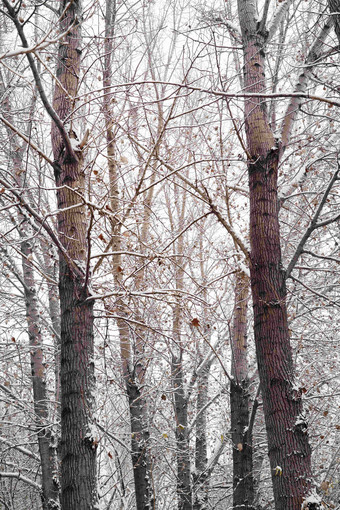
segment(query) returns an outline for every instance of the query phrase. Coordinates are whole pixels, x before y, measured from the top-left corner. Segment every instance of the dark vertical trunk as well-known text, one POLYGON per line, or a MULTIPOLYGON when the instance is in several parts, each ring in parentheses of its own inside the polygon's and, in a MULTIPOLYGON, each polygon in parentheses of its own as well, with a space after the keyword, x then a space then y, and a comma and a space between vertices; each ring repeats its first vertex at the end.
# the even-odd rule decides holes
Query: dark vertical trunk
POLYGON ((233 510, 253 510, 254 492, 252 439, 252 435, 249 429, 249 389, 248 380, 243 380, 237 383, 234 379, 230 387, 231 423, 231 432, 233 452, 233 510))
POLYGON ((172 366, 172 378, 174 394, 175 414, 176 423, 175 423, 177 467, 177 484, 178 510, 192 510, 192 495, 191 480, 190 457, 188 431, 188 402, 185 394, 182 361, 182 351, 178 357, 173 357, 172 366))
POLYGON ((250 425, 250 409, 247 348, 247 317, 249 286, 248 279, 245 274, 240 272, 236 276, 234 321, 232 335, 232 373, 233 379, 230 386, 231 428, 233 463, 233 510, 253 510, 254 494, 253 461, 252 438, 252 433, 250 425))
POLYGON ((148 427, 145 421, 145 410, 146 404, 136 381, 131 379, 131 382, 127 381, 126 385, 129 401, 131 432, 132 461, 135 487, 136 503, 137 510, 152 510, 154 507, 152 490, 151 469, 149 461, 149 454, 148 450, 150 439, 148 427))
POLYGON ((338 40, 339 46, 340 48, 340 0, 328 0, 329 9, 332 16, 333 21, 334 25, 334 30, 336 34, 338 40))
POLYGON ((76 276, 62 258, 60 264, 60 291, 61 313, 61 445, 60 449, 61 465, 61 494, 62 510, 69 510, 79 508, 86 510, 93 510, 97 498, 96 489, 96 443, 91 431, 92 415, 94 403, 93 322, 92 302, 85 303, 86 295, 83 289, 83 282, 76 276))
MULTIPOLYGON (((183 364, 183 341, 181 333, 182 323, 181 317, 182 313, 181 303, 178 299, 173 312, 173 336, 175 343, 172 355, 171 378, 174 395, 175 425, 176 447, 177 475, 177 488, 178 510, 192 510, 192 494, 191 471, 188 430, 188 396, 185 388, 183 364)), ((184 286, 184 267, 180 265, 177 269, 175 277, 176 289, 183 290, 184 286)), ((183 223, 185 211, 185 197, 184 197, 179 214, 178 229, 183 228, 183 223)), ((183 253, 184 249, 183 235, 179 239, 176 247, 179 253, 183 253)), ((172 216, 170 210, 170 217, 172 222, 172 216)))
POLYGON ((266 155, 249 164, 250 206, 251 272, 251 279, 254 313, 254 329, 259 373, 261 385, 268 441, 268 445, 276 510, 299 510, 304 499, 311 489, 311 453, 308 440, 307 425, 303 418, 301 394, 294 388, 294 371, 287 319, 285 277, 281 265, 281 256, 278 215, 277 180, 278 150, 268 147, 266 155))
POLYGON ((209 480, 207 450, 207 412, 205 407, 208 402, 208 383, 210 367, 209 362, 198 377, 197 382, 198 387, 197 404, 197 411, 198 415, 196 423, 196 434, 195 457, 195 474, 193 474, 194 482, 194 495, 195 495, 193 507, 194 510, 203 510, 208 507, 208 494, 209 480))
MULTIPOLYGON (((88 245, 86 211, 83 205, 75 206, 81 202, 79 195, 85 195, 85 180, 80 150, 73 154, 65 147, 65 140, 61 135, 57 125, 52 123, 52 142, 55 161, 55 173, 57 189, 59 238, 64 249, 64 253, 60 253, 59 270, 59 287, 61 318, 61 364, 60 373, 61 395, 61 443, 60 447, 61 467, 61 505, 63 510, 94 510, 97 501, 96 480, 96 442, 92 432, 95 381, 94 376, 93 345, 93 301, 89 301, 88 278, 86 265, 88 245)), ((81 43, 80 23, 82 14, 80 2, 76 0, 70 4, 61 20, 60 27, 61 32, 69 31, 60 43, 56 75, 59 81, 55 85, 53 107, 62 121, 67 120, 66 126, 69 137, 75 139, 76 126, 72 124, 72 115, 78 90, 78 82, 80 69, 81 43)), ((61 4, 61 10, 65 9, 67 2, 61 4)))
MULTIPOLYGON (((311 453, 308 440, 307 426, 303 418, 301 396, 294 386, 294 373, 287 318, 285 277, 281 262, 280 233, 278 211, 277 179, 279 156, 279 150, 268 123, 266 108, 263 98, 252 98, 245 100, 245 124, 247 139, 250 200, 251 284, 254 312, 254 329, 257 357, 268 440, 268 445, 276 510, 300 510, 303 502, 311 489, 311 453)), ((244 48, 244 80, 247 93, 265 93, 265 55, 266 33, 261 23, 257 23, 255 4, 249 0, 239 0, 239 16, 244 48)))

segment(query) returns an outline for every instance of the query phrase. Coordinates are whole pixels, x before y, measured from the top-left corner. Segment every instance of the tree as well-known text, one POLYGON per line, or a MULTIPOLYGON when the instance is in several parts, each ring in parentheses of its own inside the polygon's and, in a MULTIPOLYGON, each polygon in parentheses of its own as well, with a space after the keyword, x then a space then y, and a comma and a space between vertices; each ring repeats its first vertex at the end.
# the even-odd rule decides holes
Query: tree
MULTIPOLYGON (((246 149, 248 161, 250 204, 250 262, 251 284, 254 312, 254 330, 258 365, 267 431, 269 452, 276 510, 298 510, 311 493, 311 451, 309 443, 307 425, 303 417, 301 391, 296 388, 287 314, 286 297, 286 275, 282 265, 277 183, 279 161, 289 139, 286 134, 296 114, 296 100, 288 107, 283 132, 283 145, 275 139, 269 121, 265 103, 261 97, 265 92, 265 55, 268 39, 271 35, 266 26, 268 3, 264 7, 262 18, 258 23, 255 5, 247 0, 241 0, 237 3, 244 50, 244 90, 253 97, 245 99, 244 115, 247 144, 246 149)), ((321 36, 320 44, 325 37, 321 36)), ((327 25, 326 34, 330 30, 327 25)))
MULTIPOLYGON (((88 260, 88 228, 83 199, 85 192, 85 178, 82 165, 82 151, 85 143, 75 144, 77 127, 72 116, 78 91, 78 86, 81 52, 81 3, 75 2, 71 5, 64 3, 61 7, 59 22, 61 32, 66 34, 64 40, 60 41, 59 48, 53 106, 49 103, 34 59, 29 51, 26 55, 43 105, 52 119, 52 142, 54 157, 53 165, 57 187, 58 215, 58 230, 59 238, 57 242, 59 250, 59 287, 61 318, 61 368, 60 372, 61 384, 61 441, 60 445, 61 469, 61 503, 63 510, 79 507, 86 509, 94 508, 97 500, 96 483, 96 444, 92 432, 94 400, 93 321, 93 301, 86 299, 90 296, 89 285, 90 278, 88 260)), ((4 4, 8 15, 14 24, 24 48, 28 48, 28 42, 16 7, 11 5, 5 0, 4 4)))
POLYGON ((59 255, 59 287, 61 318, 61 354, 60 358, 61 406, 61 439, 60 448, 61 470, 61 505, 63 510, 78 508, 93 510, 97 503, 96 474, 96 451, 97 447, 92 429, 94 422, 94 366, 93 301, 88 299, 90 295, 90 270, 88 258, 89 248, 89 228, 86 211, 83 202, 86 190, 82 151, 87 140, 77 144, 77 124, 73 114, 79 89, 79 78, 81 54, 81 29, 82 7, 80 2, 76 1, 69 5, 66 1, 61 4, 60 19, 60 31, 68 33, 59 45, 53 106, 56 116, 52 117, 52 143, 54 158, 54 170, 57 189, 58 213, 58 232, 61 245, 59 255))
POLYGON ((252 432, 257 403, 255 399, 252 417, 250 417, 250 394, 249 372, 247 354, 247 316, 249 285, 247 276, 242 272, 236 274, 235 293, 235 306, 231 348, 232 352, 232 372, 233 379, 230 384, 230 395, 231 431, 233 458, 233 505, 235 509, 245 510, 254 508, 255 491, 254 486, 252 432))
POLYGON ((12 119, 5 110, 0 117, 0 204, 2 272, 0 276, 1 430, 0 498, 9 508, 24 505, 41 510, 42 475, 38 442, 57 428, 61 410, 62 440, 59 449, 63 508, 96 508, 96 478, 103 508, 219 509, 257 507, 256 494, 260 491, 263 507, 274 507, 268 480, 272 474, 277 508, 299 509, 319 504, 311 489, 315 483, 326 505, 336 497, 337 443, 338 420, 335 352, 338 305, 338 170, 336 162, 337 126, 336 56, 331 26, 321 4, 307 9, 299 2, 264 3, 259 22, 256 6, 251 0, 239 0, 240 33, 235 1, 224 3, 222 11, 205 13, 199 1, 158 3, 108 0, 105 16, 98 3, 88 3, 83 17, 79 2, 65 3, 58 14, 53 5, 3 1, 6 29, 0 61, 6 80, 2 91, 2 106, 10 96, 12 119), (248 264, 255 312, 255 331, 272 466, 265 461, 265 438, 256 408, 260 397, 252 392, 257 375, 249 376, 247 364, 254 365, 253 326, 246 304, 250 306, 248 264), (37 421, 33 408, 32 388, 47 381, 41 419, 37 421), (309 415, 309 441, 314 453, 311 465, 302 400, 309 415), (35 372, 44 375, 39 381, 31 379, 29 336, 35 372), (24 288, 35 327, 27 327, 24 288), (251 200, 251 245, 249 254, 248 218, 249 196, 251 200), (54 267, 56 250, 59 254, 59 277, 54 267), (96 367, 98 391, 94 387, 93 363, 96 367), (62 403, 58 402, 60 371, 62 403), (52 117, 52 140, 47 135, 52 117), (58 335, 63 346, 59 359, 58 335))

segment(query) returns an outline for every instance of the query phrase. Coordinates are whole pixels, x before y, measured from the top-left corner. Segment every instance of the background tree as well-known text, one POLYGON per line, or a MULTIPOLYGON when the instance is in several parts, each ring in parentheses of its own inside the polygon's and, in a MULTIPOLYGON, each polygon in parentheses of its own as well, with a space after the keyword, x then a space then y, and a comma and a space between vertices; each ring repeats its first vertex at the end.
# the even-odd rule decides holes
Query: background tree
MULTIPOLYGON (((1 232, 2 236, 1 315, 3 339, 1 349, 2 447, 1 494, 8 507, 27 497, 32 507, 40 505, 41 477, 33 405, 21 262, 19 226, 34 240, 32 258, 42 336, 51 430, 58 427, 59 362, 55 251, 64 257, 59 266, 71 276, 61 282, 79 292, 66 302, 61 291, 62 335, 66 342, 66 324, 76 324, 82 312, 91 321, 86 331, 89 346, 96 332, 89 363, 91 388, 93 362, 96 367, 98 390, 85 395, 87 442, 95 448, 100 501, 102 508, 133 508, 147 504, 167 510, 180 506, 221 509, 232 505, 233 494, 254 480, 255 504, 274 507, 269 479, 272 475, 277 488, 284 485, 287 466, 267 464, 261 402, 254 425, 253 466, 233 474, 232 459, 252 413, 242 422, 233 405, 233 420, 241 438, 231 437, 231 420, 228 390, 236 390, 236 377, 250 379, 249 396, 256 398, 252 318, 248 317, 248 355, 251 374, 235 348, 236 331, 246 329, 235 302, 235 279, 240 269, 246 274, 249 257, 247 166, 257 174, 254 193, 269 185, 276 239, 280 244, 288 292, 285 296, 291 339, 291 383, 297 371, 296 408, 301 394, 308 412, 314 480, 324 502, 331 505, 336 496, 337 449, 336 438, 338 421, 335 348, 338 335, 334 325, 338 312, 338 179, 335 146, 337 140, 336 105, 336 46, 323 6, 288 2, 259 6, 263 28, 253 23, 254 4, 243 3, 250 21, 243 41, 253 53, 245 63, 250 76, 240 74, 243 47, 235 1, 202 8, 199 3, 165 2, 160 11, 157 4, 130 1, 108 5, 106 20, 98 4, 88 4, 81 18, 76 4, 66 7, 61 30, 57 33, 59 15, 46 4, 36 9, 36 4, 12 4, 19 24, 16 28, 7 16, 5 23, 9 29, 0 58, 6 78, 2 97, 10 94, 15 124, 1 115, 1 232), (265 152, 281 133, 282 148, 269 154, 278 167, 277 190, 271 171, 262 172, 260 165, 270 161, 252 160, 245 134, 265 152), (29 110, 32 76, 26 56, 39 68, 40 90, 33 113, 29 110), (12 163, 19 140, 24 150, 25 173, 14 181, 12 163), (58 164, 53 162, 48 108, 55 89, 53 146, 58 164), (258 140, 251 129, 256 119, 269 137, 258 140), (260 91, 246 98, 248 121, 245 125, 243 95, 254 87, 260 91), (12 132, 13 156, 8 157, 8 133, 12 132), (136 499, 136 472, 144 480, 136 499), (29 41, 29 49, 19 40, 22 30, 29 41), (79 19, 83 36, 70 60, 79 34, 79 19), (266 82, 258 73, 265 62, 266 82), (26 223, 14 226, 19 213, 26 223), (265 56, 253 44, 264 44, 265 56)), ((256 307, 268 320, 283 312, 282 303, 259 296, 256 307)), ((64 344, 62 363, 73 358, 64 344)), ((252 210, 271 202, 255 199, 252 210)), ((300 415, 295 427, 303 429, 306 417, 300 415)), ((268 276, 279 278, 276 261, 268 276)), ((271 392, 285 385, 275 379, 271 392)), ((89 448, 90 464, 94 467, 94 450, 89 448)), ((261 247, 253 235, 253 250, 261 247)), ((73 415, 74 433, 80 430, 73 415)))

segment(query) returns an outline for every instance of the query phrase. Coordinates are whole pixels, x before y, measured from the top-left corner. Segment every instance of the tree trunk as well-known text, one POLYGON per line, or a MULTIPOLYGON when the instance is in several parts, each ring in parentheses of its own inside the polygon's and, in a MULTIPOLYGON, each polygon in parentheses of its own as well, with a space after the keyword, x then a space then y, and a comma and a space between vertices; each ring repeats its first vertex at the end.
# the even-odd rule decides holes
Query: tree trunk
POLYGON ((178 510, 192 510, 192 498, 191 477, 190 460, 188 430, 188 402, 185 394, 182 361, 182 350, 178 357, 173 356, 172 365, 172 380, 174 388, 174 397, 176 421, 175 427, 176 441, 177 471, 177 484, 178 510))
MULTIPOLYGON (((150 455, 150 437, 147 416, 147 404, 143 392, 143 387, 145 372, 142 350, 138 348, 140 343, 137 337, 135 349, 136 354, 133 360, 132 332, 128 324, 124 319, 126 308, 123 298, 118 297, 114 306, 119 309, 121 317, 117 320, 122 368, 122 372, 129 404, 131 435, 131 456, 133 469, 136 503, 137 510, 152 510, 154 506, 154 496, 152 488, 152 477, 150 455)), ((119 198, 118 169, 115 154, 116 149, 115 136, 112 124, 112 113, 111 102, 112 96, 105 94, 103 100, 103 106, 105 122, 107 146, 107 154, 110 188, 110 204, 114 215, 111 221, 111 240, 107 248, 111 248, 116 252, 120 252, 122 248, 121 233, 121 223, 119 219, 121 212, 121 204, 119 198)), ((112 67, 113 39, 115 26, 116 0, 106 0, 105 30, 105 53, 103 79, 104 85, 108 91, 112 81, 112 67)), ((119 253, 112 256, 112 268, 114 284, 117 291, 122 290, 122 276, 121 272, 122 264, 121 256, 119 253)))
MULTIPOLYGON (((177 298, 173 313, 173 335, 174 343, 172 356, 171 375, 174 397, 175 423, 176 450, 177 472, 177 488, 178 510, 192 510, 192 494, 191 471, 188 430, 188 397, 184 380, 183 357, 184 349, 181 331, 182 327, 182 304, 180 298, 177 298)), ((186 198, 184 194, 182 204, 177 203, 178 213, 178 223, 177 227, 180 232, 183 228, 185 214, 186 198)), ((176 270, 175 279, 176 290, 184 290, 184 266, 180 265, 176 270)), ((184 242, 182 234, 179 238, 174 248, 179 253, 184 253, 184 242)), ((168 206, 170 223, 174 229, 173 213, 168 206)))
POLYGON ((332 15, 334 25, 334 29, 337 37, 338 38, 339 46, 340 48, 340 1, 338 0, 328 0, 329 9, 332 15))
MULTIPOLYGON (((279 156, 279 148, 269 127, 265 103, 262 98, 245 99, 245 124, 247 140, 250 201, 251 282, 254 312, 254 329, 257 357, 262 393, 276 510, 301 510, 301 505, 311 489, 311 451, 309 446, 306 421, 303 419, 301 395, 294 387, 294 371, 287 319, 285 275, 282 269, 278 209, 277 179, 279 156)), ((245 90, 249 93, 265 93, 265 54, 266 32, 261 22, 257 22, 255 3, 250 0, 239 0, 239 18, 242 31, 244 50, 244 80, 245 90)))
MULTIPOLYGON (((33 257, 33 244, 32 233, 24 216, 19 211, 18 218, 18 229, 21 240, 22 268, 27 324, 27 330, 29 341, 34 409, 41 466, 41 474, 42 500, 43 510, 51 510, 59 508, 59 492, 57 472, 57 464, 55 443, 49 422, 48 401, 46 386, 46 375, 43 352, 43 343, 41 333, 41 325, 34 271, 31 261, 33 257)), ((13 175, 19 187, 24 187, 24 181, 22 170, 26 146, 15 137, 14 142, 9 131, 13 175)), ((9 98, 5 96, 2 106, 6 117, 13 124, 13 116, 9 98)), ((31 108, 34 109, 34 100, 31 108)))
POLYGON ((47 282, 48 292, 48 304, 49 314, 53 330, 53 334, 55 355, 55 398, 56 402, 55 409, 59 414, 60 386, 60 304, 57 286, 52 282, 58 278, 58 270, 56 258, 55 247, 49 248, 48 243, 41 239, 41 247, 44 263, 44 271, 51 281, 47 282))
POLYGON ((254 494, 253 461, 252 438, 252 433, 249 421, 250 421, 249 405, 250 407, 247 350, 247 317, 249 286, 248 279, 245 274, 240 272, 236 276, 234 321, 232 335, 232 372, 233 379, 230 386, 231 428, 233 463, 233 510, 253 510, 254 494))
MULTIPOLYGON (((91 429, 93 419, 95 379, 94 375, 93 346, 94 342, 93 329, 93 301, 88 301, 89 293, 88 286, 89 274, 86 265, 88 245, 86 211, 83 205, 75 206, 82 203, 80 196, 85 196, 85 179, 80 151, 71 155, 65 144, 65 140, 57 125, 52 123, 52 142, 55 161, 55 174, 57 189, 59 238, 64 249, 59 258, 59 288, 61 315, 61 366, 60 373, 61 395, 61 505, 63 510, 94 510, 97 501, 96 478, 96 442, 91 429)), ((58 54, 56 75, 58 79, 55 87, 53 103, 54 109, 64 124, 70 138, 76 138, 75 127, 72 123, 72 113, 78 90, 78 82, 80 69, 81 41, 80 22, 82 13, 80 2, 76 0, 70 4, 62 2, 61 10, 68 6, 60 22, 60 32, 69 31, 60 43, 58 54)))
MULTIPOLYGON (((44 510, 51 510, 59 508, 59 493, 55 462, 56 456, 51 429, 48 425, 49 418, 45 374, 45 367, 43 359, 42 336, 41 338, 39 308, 38 308, 34 275, 32 265, 29 263, 33 255, 32 250, 32 241, 24 238, 21 243, 23 274, 25 286, 25 292, 26 314, 28 326, 28 333, 30 345, 31 368, 33 388, 33 392, 39 450, 41 462, 42 480, 42 498, 44 510)), ((20 233, 25 236, 25 231, 20 233)))
MULTIPOLYGON (((205 408, 208 402, 208 382, 211 363, 206 365, 202 373, 198 376, 197 381, 198 390, 197 399, 197 409, 196 434, 195 457, 195 461, 194 490, 195 497, 193 507, 194 510, 205 510, 208 506, 208 493, 209 481, 207 449, 207 411, 205 408)), ((203 357, 201 359, 203 362, 203 357)))

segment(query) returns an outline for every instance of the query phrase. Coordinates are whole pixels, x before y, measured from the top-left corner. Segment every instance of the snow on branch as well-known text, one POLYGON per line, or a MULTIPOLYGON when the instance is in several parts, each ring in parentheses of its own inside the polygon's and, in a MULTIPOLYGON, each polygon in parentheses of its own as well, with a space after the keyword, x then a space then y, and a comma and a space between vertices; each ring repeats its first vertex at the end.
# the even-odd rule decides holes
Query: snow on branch
POLYGON ((0 471, 0 478, 14 478, 27 484, 31 486, 37 490, 37 491, 41 492, 41 485, 34 481, 22 475, 20 471, 16 472, 4 472, 0 471))

